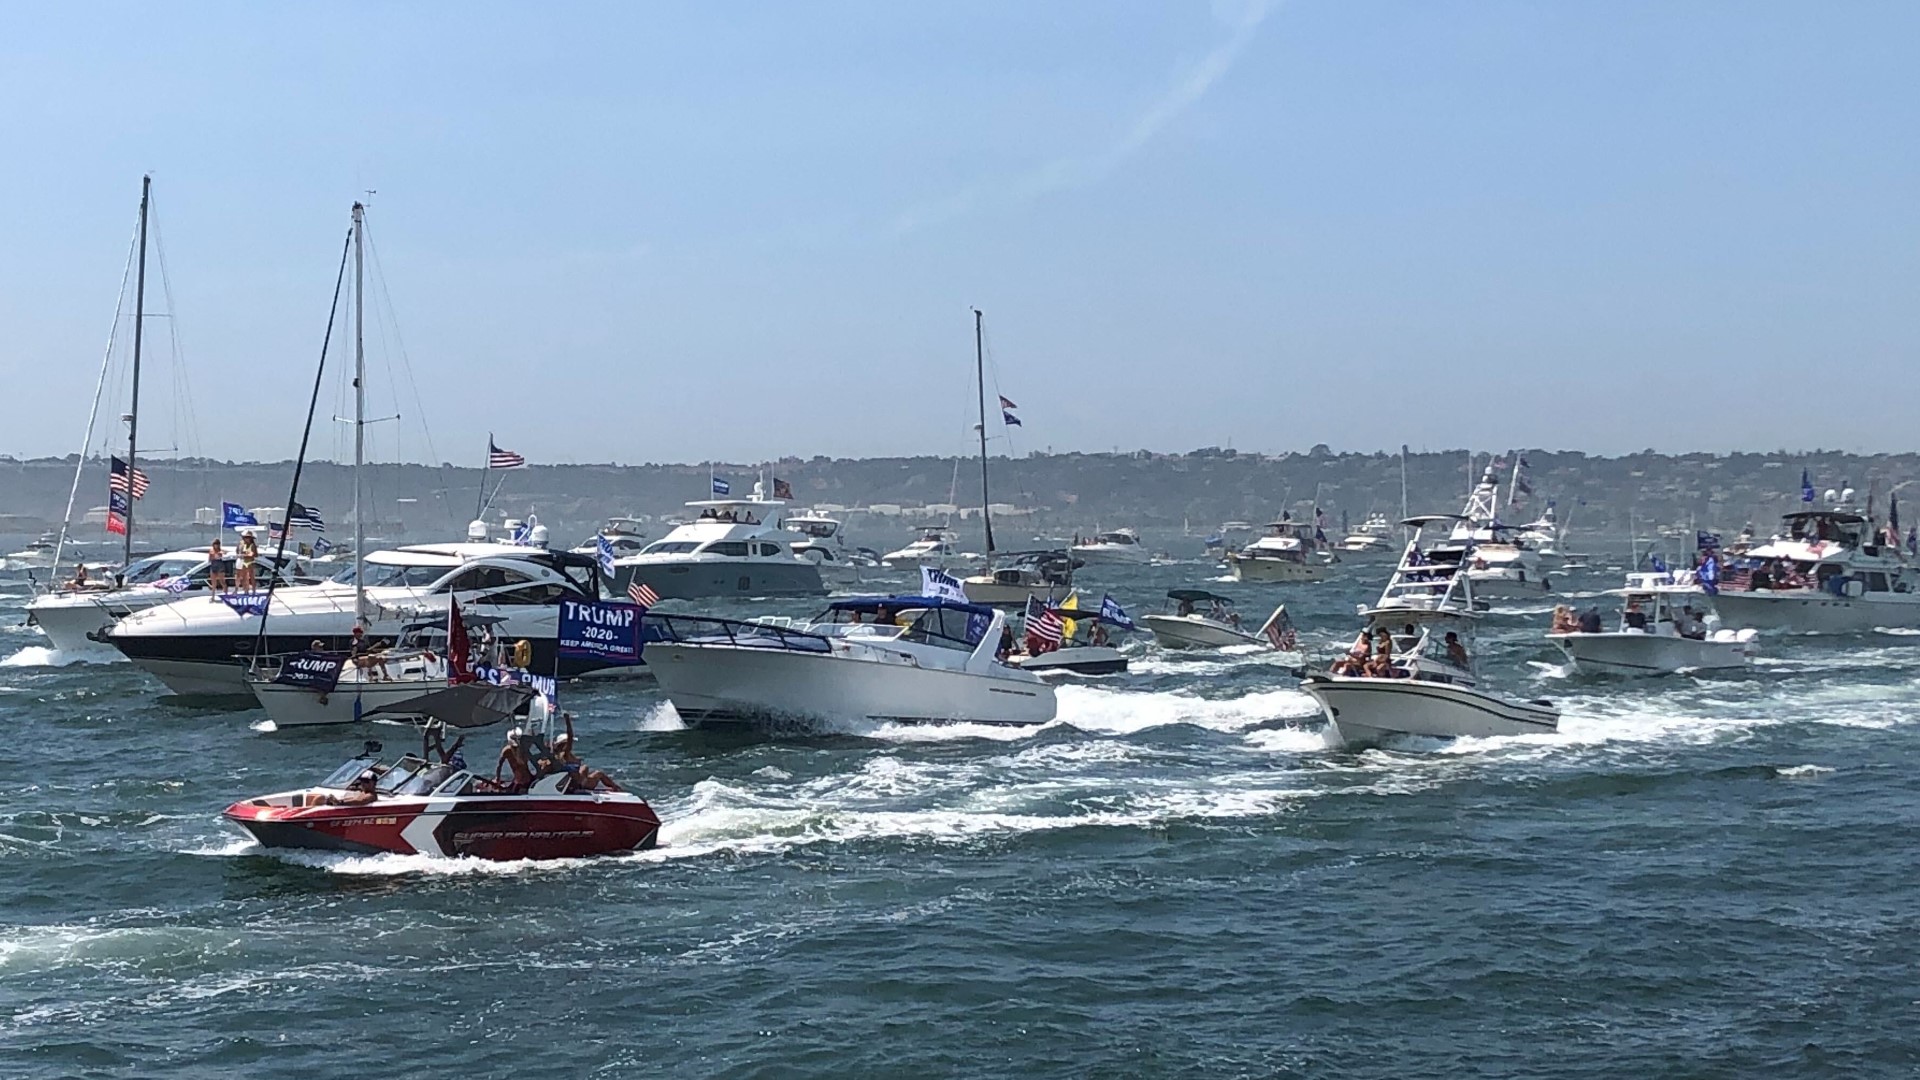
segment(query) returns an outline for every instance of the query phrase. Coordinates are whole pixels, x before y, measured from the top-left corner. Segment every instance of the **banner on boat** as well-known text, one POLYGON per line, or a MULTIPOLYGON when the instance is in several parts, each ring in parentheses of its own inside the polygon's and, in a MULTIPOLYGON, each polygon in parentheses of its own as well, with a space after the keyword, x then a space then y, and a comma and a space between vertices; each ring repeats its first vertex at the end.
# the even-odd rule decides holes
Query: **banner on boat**
POLYGON ((267 610, 270 594, 265 591, 239 593, 221 593, 218 598, 237 614, 242 616, 263 615, 267 610))
POLYGON ((563 598, 561 602, 558 635, 558 652, 563 656, 586 657, 624 664, 641 663, 640 608, 632 604, 608 602, 586 602, 563 598))
POLYGON ((272 681, 277 684, 288 685, 324 694, 334 692, 346 659, 344 655, 304 651, 288 658, 272 681))
POLYGON ((931 567, 921 567, 922 581, 921 595, 961 602, 967 601, 962 583, 951 574, 942 569, 931 567))

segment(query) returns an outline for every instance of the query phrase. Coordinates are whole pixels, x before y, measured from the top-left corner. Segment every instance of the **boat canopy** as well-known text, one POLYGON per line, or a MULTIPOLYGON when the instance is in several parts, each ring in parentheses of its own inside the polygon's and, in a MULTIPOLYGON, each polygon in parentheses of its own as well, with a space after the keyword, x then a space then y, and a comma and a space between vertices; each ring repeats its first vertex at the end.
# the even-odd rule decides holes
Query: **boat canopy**
POLYGON ((988 606, 938 597, 911 595, 895 595, 891 596, 872 596, 848 598, 832 602, 829 606, 830 611, 850 611, 870 614, 884 607, 895 613, 906 610, 937 609, 946 609, 991 616, 995 610, 988 606))
POLYGON ((1824 519, 1840 525, 1856 525, 1866 523, 1866 518, 1855 512, 1828 510, 1811 510, 1795 512, 1783 515, 1782 522, 1794 522, 1813 519, 1824 519))
POLYGON ((1172 589, 1166 594, 1168 599, 1187 602, 1220 602, 1226 604, 1235 603, 1231 598, 1212 593, 1204 590, 1192 589, 1172 589))
POLYGON ((1431 514, 1411 517, 1403 519, 1400 524, 1416 528, 1432 524, 1465 522, 1471 520, 1461 515, 1453 514, 1431 514))

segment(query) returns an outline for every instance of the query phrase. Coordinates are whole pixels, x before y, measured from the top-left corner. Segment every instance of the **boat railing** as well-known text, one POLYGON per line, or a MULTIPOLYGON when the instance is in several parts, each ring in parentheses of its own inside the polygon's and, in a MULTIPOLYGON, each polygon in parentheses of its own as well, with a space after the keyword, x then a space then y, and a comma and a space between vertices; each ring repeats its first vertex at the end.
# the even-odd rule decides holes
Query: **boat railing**
POLYGON ((649 643, 664 642, 683 644, 726 644, 738 647, 821 653, 831 653, 832 647, 829 637, 816 632, 762 622, 649 612, 643 617, 643 630, 649 643))

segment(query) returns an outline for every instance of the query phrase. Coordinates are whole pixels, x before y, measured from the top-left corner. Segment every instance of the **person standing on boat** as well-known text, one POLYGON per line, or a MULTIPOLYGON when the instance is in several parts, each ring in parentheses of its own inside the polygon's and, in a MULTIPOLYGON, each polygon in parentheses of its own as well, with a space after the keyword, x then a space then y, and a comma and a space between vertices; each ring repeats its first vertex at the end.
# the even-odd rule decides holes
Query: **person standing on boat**
POLYGON ((534 778, 524 742, 524 731, 516 728, 507 732, 506 741, 497 760, 494 784, 514 794, 526 793, 534 778), (503 785, 502 769, 511 770, 513 780, 510 786, 503 785))
POLYGON ((256 538, 252 532, 242 532, 238 545, 238 567, 236 579, 237 591, 248 592, 255 590, 255 568, 259 553, 256 538))
POLYGON ((210 600, 216 599, 219 594, 225 591, 228 583, 227 570, 230 561, 227 557, 221 540, 216 535, 208 550, 210 600))
POLYGON ((1469 666, 1469 656, 1465 647, 1460 641, 1457 633, 1453 631, 1448 631, 1445 636, 1446 655, 1449 662, 1460 668, 1465 669, 1469 666))

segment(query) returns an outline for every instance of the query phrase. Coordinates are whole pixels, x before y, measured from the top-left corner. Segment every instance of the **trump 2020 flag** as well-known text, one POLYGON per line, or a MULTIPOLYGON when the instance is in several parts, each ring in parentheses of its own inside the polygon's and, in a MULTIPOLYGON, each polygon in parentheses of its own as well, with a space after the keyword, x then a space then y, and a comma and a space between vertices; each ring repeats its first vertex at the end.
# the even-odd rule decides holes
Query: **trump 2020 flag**
POLYGON ((254 514, 241 505, 229 502, 222 502, 222 528, 228 530, 236 529, 242 527, 257 527, 259 523, 254 514))
POLYGON ((1810 475, 1807 469, 1803 468, 1803 472, 1801 480, 1801 502, 1806 503, 1813 503, 1816 498, 1815 489, 1810 479, 1810 475))
POLYGON ((1134 622, 1122 606, 1109 595, 1103 595, 1099 612, 1100 618, 1128 630, 1134 629, 1134 622))
POLYGON ((967 602, 964 590, 958 579, 942 569, 930 567, 922 567, 922 595, 961 602, 967 602))
POLYGON ((597 538, 596 553, 599 566, 603 576, 611 578, 615 573, 615 555, 613 547, 607 537, 603 535, 597 538))
POLYGON ((731 490, 730 482, 722 478, 714 477, 711 481, 711 490, 712 494, 723 496, 730 496, 731 490))

